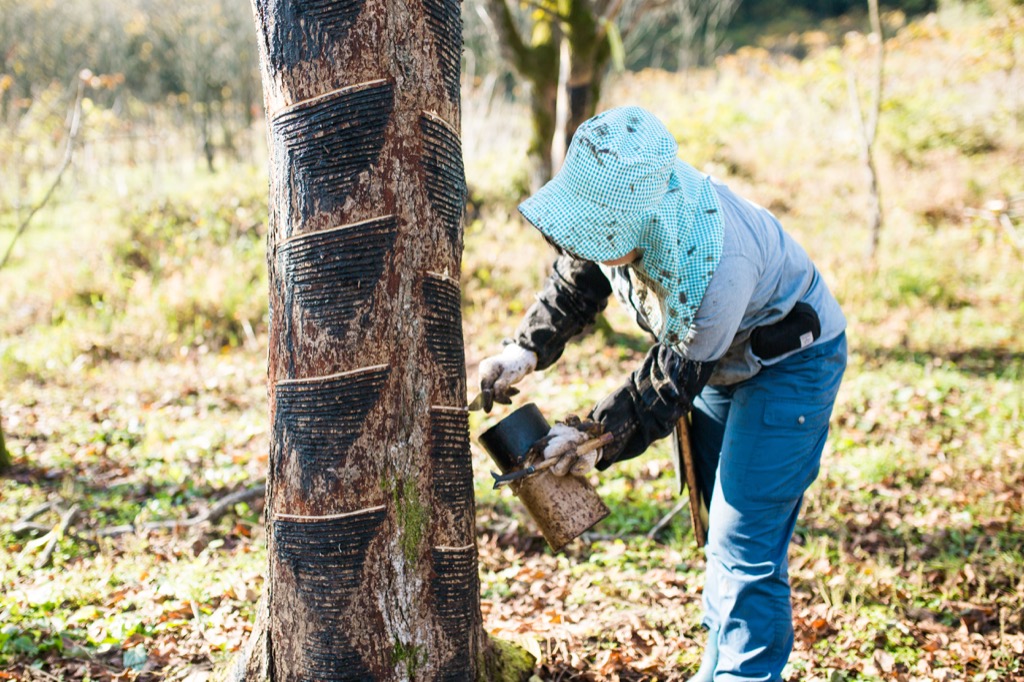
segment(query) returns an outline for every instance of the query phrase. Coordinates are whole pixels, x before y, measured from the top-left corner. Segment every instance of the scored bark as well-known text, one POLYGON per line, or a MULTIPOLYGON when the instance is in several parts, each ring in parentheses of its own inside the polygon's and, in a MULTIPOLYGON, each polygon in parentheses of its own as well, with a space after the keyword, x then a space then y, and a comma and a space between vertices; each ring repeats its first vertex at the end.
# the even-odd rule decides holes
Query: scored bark
POLYGON ((424 0, 401 4, 384 0, 253 0, 267 113, 270 154, 270 235, 268 241, 271 313, 268 377, 272 438, 267 494, 269 632, 265 650, 273 680, 475 680, 482 644, 459 285, 465 184, 459 135, 460 6, 457 0, 424 0))

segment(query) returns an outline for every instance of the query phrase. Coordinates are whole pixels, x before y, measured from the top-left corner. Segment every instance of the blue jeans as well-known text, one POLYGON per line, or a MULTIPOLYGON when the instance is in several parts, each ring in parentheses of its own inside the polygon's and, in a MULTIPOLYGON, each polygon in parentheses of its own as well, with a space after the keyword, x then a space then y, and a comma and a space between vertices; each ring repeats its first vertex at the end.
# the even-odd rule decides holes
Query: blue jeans
POLYGON ((847 350, 845 336, 809 348, 761 370, 756 376, 733 386, 705 388, 693 405, 693 447, 704 490, 711 492, 706 553, 707 564, 703 600, 705 625, 718 645, 717 661, 706 655, 699 678, 718 681, 779 681, 793 645, 793 636, 787 552, 805 491, 817 476, 832 409, 846 365, 847 350))

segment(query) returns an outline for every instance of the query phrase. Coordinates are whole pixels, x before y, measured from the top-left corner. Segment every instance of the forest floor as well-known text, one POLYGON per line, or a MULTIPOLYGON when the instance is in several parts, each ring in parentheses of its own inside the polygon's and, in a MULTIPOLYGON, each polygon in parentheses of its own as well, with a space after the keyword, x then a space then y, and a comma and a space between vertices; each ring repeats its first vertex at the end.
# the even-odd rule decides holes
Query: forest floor
MULTIPOLYGON (((1024 268, 1001 214, 1018 230, 1024 179, 1024 103, 1002 94, 1023 91, 1002 39, 1024 27, 1020 14, 961 25, 935 18, 903 27, 891 42, 880 168, 887 219, 881 250, 872 265, 860 257, 866 242, 863 177, 838 47, 795 61, 752 49, 723 60, 716 74, 682 76, 655 72, 614 76, 605 103, 637 102, 659 113, 679 137, 683 156, 774 211, 813 257, 849 317, 850 360, 819 477, 807 495, 790 554, 795 642, 786 680, 1024 680, 1024 268)), ((268 460, 266 385, 265 175, 241 166, 212 176, 193 170, 111 196, 87 183, 43 211, 0 279, 0 418, 15 465, 0 481, 0 680, 208 680, 244 644, 262 588, 266 556, 260 496, 245 492, 262 481, 268 460), (235 492, 242 497, 210 523, 187 523, 235 492)), ((537 680, 683 681, 697 669, 705 637, 700 622, 704 558, 693 542, 687 510, 668 516, 678 503, 667 445, 591 478, 612 514, 561 553, 551 553, 515 496, 491 489, 490 464, 474 438, 508 410, 471 417, 482 607, 487 632, 518 643, 537 657, 537 680)), ((512 331, 552 260, 543 241, 514 217, 515 191, 503 160, 522 156, 523 110, 466 97, 463 131, 469 182, 481 211, 468 216, 462 281, 467 374, 512 331)), ((649 343, 615 304, 595 332, 571 347, 556 367, 526 379, 519 402, 535 401, 550 418, 584 413, 637 366, 649 343)), ((0 244, 13 232, 0 222, 0 244)))

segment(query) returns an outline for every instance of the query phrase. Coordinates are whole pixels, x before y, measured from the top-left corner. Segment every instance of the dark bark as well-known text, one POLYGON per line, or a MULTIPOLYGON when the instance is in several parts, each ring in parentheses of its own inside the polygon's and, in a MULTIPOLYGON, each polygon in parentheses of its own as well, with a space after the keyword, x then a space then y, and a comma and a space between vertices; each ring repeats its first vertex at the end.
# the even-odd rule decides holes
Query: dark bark
POLYGON ((454 0, 430 0, 411 5, 375 0, 254 0, 271 156, 269 258, 271 321, 268 380, 272 439, 267 485, 268 577, 263 609, 237 673, 248 679, 301 680, 474 680, 479 676, 485 643, 480 616, 459 283, 465 186, 459 136, 460 5, 454 0))
MULTIPOLYGON (((611 52, 607 34, 603 21, 610 21, 601 14, 597 14, 592 6, 585 0, 575 0, 569 4, 569 29, 566 34, 566 43, 568 55, 568 69, 563 72, 568 75, 559 86, 565 90, 566 112, 564 127, 554 133, 563 136, 565 150, 567 149, 578 126, 596 114, 602 86, 607 70, 611 52)), ((617 4, 605 11, 617 12, 620 5, 617 4)))

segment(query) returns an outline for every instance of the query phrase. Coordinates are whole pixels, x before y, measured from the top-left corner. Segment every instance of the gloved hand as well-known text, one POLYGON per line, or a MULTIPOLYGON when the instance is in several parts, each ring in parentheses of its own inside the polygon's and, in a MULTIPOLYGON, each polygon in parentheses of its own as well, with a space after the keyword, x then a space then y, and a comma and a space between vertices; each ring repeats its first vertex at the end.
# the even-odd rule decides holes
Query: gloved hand
POLYGON ((534 352, 513 343, 505 346, 500 354, 486 358, 481 363, 478 369, 483 411, 489 412, 495 402, 506 405, 511 403, 510 397, 518 393, 518 389, 512 388, 513 384, 517 383, 537 367, 538 356, 534 352))
POLYGON ((578 454, 577 450, 580 445, 587 441, 592 439, 592 435, 571 425, 563 423, 556 423, 549 431, 546 444, 541 452, 544 460, 559 458, 557 462, 548 469, 557 476, 564 476, 569 473, 580 476, 585 475, 594 468, 601 455, 602 448, 596 448, 582 454, 578 454))

